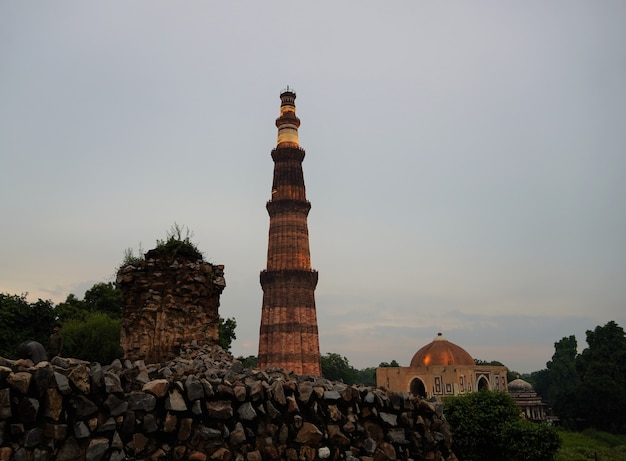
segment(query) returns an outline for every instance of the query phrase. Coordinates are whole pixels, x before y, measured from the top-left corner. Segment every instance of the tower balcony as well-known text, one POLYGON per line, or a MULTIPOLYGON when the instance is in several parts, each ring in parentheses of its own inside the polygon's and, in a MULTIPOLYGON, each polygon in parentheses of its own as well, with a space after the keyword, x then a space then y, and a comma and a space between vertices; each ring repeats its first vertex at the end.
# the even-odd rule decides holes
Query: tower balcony
POLYGON ((311 209, 311 203, 307 200, 285 199, 280 199, 276 200, 270 200, 266 202, 266 208, 270 216, 270 217, 285 213, 293 213, 302 215, 306 217, 311 209))

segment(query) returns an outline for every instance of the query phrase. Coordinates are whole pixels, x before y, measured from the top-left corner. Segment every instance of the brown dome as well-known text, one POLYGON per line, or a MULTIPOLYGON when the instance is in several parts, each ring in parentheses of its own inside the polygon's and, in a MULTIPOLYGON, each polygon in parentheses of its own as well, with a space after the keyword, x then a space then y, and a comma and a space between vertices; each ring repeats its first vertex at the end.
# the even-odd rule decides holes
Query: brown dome
POLYGON ((469 353, 459 346, 450 342, 439 332, 437 336, 433 341, 416 352, 411 361, 410 367, 452 365, 475 365, 474 360, 469 353))

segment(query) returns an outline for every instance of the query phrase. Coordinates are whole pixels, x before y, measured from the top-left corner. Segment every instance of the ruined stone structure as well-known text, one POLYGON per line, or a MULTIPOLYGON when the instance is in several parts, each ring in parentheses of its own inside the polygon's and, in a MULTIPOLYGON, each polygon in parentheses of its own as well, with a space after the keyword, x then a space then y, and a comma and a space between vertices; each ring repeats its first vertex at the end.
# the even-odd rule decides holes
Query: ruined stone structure
POLYGON ((314 292, 319 276, 311 267, 307 221, 310 205, 306 198, 302 164, 306 152, 299 146, 298 133, 300 122, 295 113, 295 92, 288 88, 281 93, 280 117, 275 121, 278 131, 277 147, 270 153, 275 164, 271 199, 266 206, 270 219, 267 260, 267 267, 260 275, 263 297, 258 358, 259 368, 281 367, 299 374, 321 375, 320 356, 314 292))
POLYGON ((445 397, 483 390, 507 391, 507 371, 505 366, 496 366, 476 365, 471 355, 463 348, 447 340, 440 332, 432 342, 419 349, 414 355, 409 367, 400 367, 378 368, 376 372, 376 379, 377 385, 398 392, 409 392, 415 395, 440 400, 445 397))
POLYGON ((153 363, 172 359, 177 356, 181 344, 193 340, 201 344, 218 344, 219 302, 220 295, 225 286, 223 271, 224 267, 203 261, 201 254, 189 246, 179 245, 173 250, 165 247, 152 250, 147 253, 144 261, 122 267, 118 272, 116 281, 123 294, 123 310, 121 336, 121 345, 125 358, 133 361, 142 360, 153 363))
POLYGON ((332 382, 318 377, 292 375, 284 370, 247 369, 218 347, 185 344, 175 360, 158 364, 117 360, 107 365, 60 357, 36 365, 0 358, 0 459, 10 461, 112 461, 135 460, 251 461, 274 460, 301 461, 336 460, 355 461, 422 460, 457 461, 451 450, 451 432, 441 413, 441 406, 405 393, 391 393, 378 389, 332 382))

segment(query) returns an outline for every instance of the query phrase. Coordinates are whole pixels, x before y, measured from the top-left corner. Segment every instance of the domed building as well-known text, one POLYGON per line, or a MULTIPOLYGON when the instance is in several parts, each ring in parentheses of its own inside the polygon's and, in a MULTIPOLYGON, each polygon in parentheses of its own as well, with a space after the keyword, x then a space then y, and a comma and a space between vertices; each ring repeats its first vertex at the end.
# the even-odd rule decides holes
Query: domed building
POLYGON ((377 368, 376 373, 377 386, 398 392, 408 392, 426 398, 435 398, 439 400, 444 397, 482 390, 482 389, 507 391, 507 371, 505 366, 494 366, 476 365, 471 355, 463 348, 447 340, 440 332, 432 342, 419 349, 414 355, 409 367, 393 367, 377 368))
POLYGON ((546 409, 546 405, 535 391, 532 385, 526 381, 519 378, 519 377, 508 384, 508 391, 511 396, 516 402, 520 408, 525 418, 532 421, 547 421, 546 409))

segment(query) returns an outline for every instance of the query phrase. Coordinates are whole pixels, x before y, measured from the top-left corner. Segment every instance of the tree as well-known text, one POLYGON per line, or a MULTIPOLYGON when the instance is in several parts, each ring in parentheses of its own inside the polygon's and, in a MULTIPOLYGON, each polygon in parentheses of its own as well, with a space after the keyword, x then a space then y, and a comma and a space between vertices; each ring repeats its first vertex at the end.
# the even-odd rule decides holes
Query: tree
POLYGON ((97 283, 85 293, 84 300, 85 307, 91 312, 100 312, 105 313, 114 318, 120 318, 122 313, 123 306, 121 290, 112 282, 106 283, 97 283))
POLYGON ((578 414, 578 396, 580 389, 580 378, 576 369, 577 347, 577 342, 575 336, 563 337, 559 342, 555 343, 555 352, 551 360, 546 364, 549 371, 550 371, 548 392, 546 397, 551 404, 554 411, 559 417, 565 426, 572 426, 578 414))
POLYGON ((102 364, 109 364, 115 359, 121 357, 120 340, 121 320, 113 318, 104 312, 94 312, 89 314, 83 319, 70 319, 63 324, 63 330, 64 344, 63 355, 84 360, 98 362, 102 364))
POLYGON ((588 346, 578 357, 576 363, 576 369, 580 377, 581 384, 578 395, 580 416, 586 420, 593 428, 614 432, 626 429, 626 363, 626 336, 623 329, 612 320, 604 326, 597 326, 594 331, 588 330, 586 336, 588 346))
POLYGON ((379 368, 388 367, 400 367, 399 363, 398 363, 395 359, 390 362, 382 362, 379 364, 379 368))
POLYGON ((256 368, 258 364, 258 362, 257 357, 253 355, 250 355, 246 357, 241 356, 237 357, 237 360, 239 360, 245 368, 256 368))
POLYGON ((27 301, 26 294, 18 295, 0 294, 0 356, 11 357, 17 357, 17 349, 20 343, 27 340, 33 340, 39 342, 45 347, 55 322, 55 318, 52 301, 39 299, 35 302, 31 303, 27 301))
POLYGON ((57 305, 54 310, 59 322, 63 323, 68 320, 76 320, 85 319, 89 313, 100 312, 108 314, 111 318, 120 318, 122 313, 123 307, 122 294, 120 289, 113 282, 103 283, 95 283, 86 293, 83 300, 78 299, 74 294, 68 295, 65 301, 57 305))
POLYGON ((491 366, 504 366, 504 364, 498 361, 487 361, 479 359, 474 359, 474 361, 476 365, 491 366))
POLYGON ((361 384, 365 386, 376 386, 376 367, 368 367, 360 370, 356 370, 355 382, 352 384, 361 384))
POLYGON ((83 300, 78 299, 74 294, 69 294, 64 302, 57 304, 54 309, 54 313, 58 322, 63 323, 68 320, 73 319, 83 319, 88 315, 88 311, 83 300))
POLYGON ((511 371, 508 367, 506 367, 507 373, 507 383, 509 383, 514 380, 520 378, 526 380, 526 377, 515 371, 511 371))
POLYGON ((548 401, 547 398, 549 393, 550 381, 550 370, 546 369, 543 369, 538 371, 532 372, 527 380, 534 388, 537 393, 548 401))
POLYGON ((355 383, 357 372, 349 363, 348 359, 336 353, 328 353, 321 357, 321 365, 322 375, 326 378, 333 381, 343 381, 344 383, 351 384, 355 383))
POLYGON ((554 428, 546 425, 538 430, 533 423, 521 420, 519 407, 507 392, 481 391, 444 399, 444 414, 452 430, 454 454, 462 461, 500 461, 505 459, 512 461, 549 461, 553 460, 561 442, 554 428), (539 445, 536 440, 542 440, 539 445))
POLYGON ((505 366, 505 367, 507 371, 507 382, 510 382, 518 378, 519 374, 518 372, 512 371, 501 362, 497 361, 487 361, 479 359, 474 359, 475 364, 481 366, 505 366))
POLYGON ((83 300, 78 299, 74 294, 68 295, 65 301, 57 305, 54 309, 54 313, 59 323, 63 324, 62 333, 64 340, 63 356, 98 362, 106 364, 121 356, 120 345, 120 339, 122 304, 122 293, 114 283, 96 283, 86 292, 83 300))
POLYGON ((237 324, 235 318, 224 319, 220 316, 218 327, 219 345, 226 351, 230 351, 231 343, 236 339, 236 335, 235 331, 237 324))

